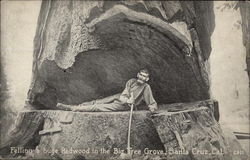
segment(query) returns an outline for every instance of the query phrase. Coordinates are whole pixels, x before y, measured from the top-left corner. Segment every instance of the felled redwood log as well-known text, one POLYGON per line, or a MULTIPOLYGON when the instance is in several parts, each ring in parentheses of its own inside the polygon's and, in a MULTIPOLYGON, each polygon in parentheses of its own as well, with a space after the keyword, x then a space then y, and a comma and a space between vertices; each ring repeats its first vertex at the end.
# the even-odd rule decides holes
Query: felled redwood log
POLYGON ((148 68, 151 72, 151 77, 150 84, 157 102, 161 104, 180 102, 189 102, 208 99, 210 97, 209 92, 208 64, 207 60, 211 50, 210 41, 210 37, 214 27, 213 2, 190 2, 178 1, 174 2, 164 1, 43 1, 38 21, 37 31, 34 41, 34 51, 33 74, 32 82, 29 90, 28 103, 35 109, 54 109, 57 102, 69 104, 77 104, 121 92, 127 80, 136 76, 137 71, 143 68, 148 68))

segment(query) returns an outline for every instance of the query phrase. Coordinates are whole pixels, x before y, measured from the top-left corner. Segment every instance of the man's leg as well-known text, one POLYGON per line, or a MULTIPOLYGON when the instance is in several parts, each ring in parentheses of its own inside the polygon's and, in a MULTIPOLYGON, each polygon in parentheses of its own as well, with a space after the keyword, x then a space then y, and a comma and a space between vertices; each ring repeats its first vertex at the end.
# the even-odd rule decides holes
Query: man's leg
POLYGON ((117 103, 111 103, 107 104, 98 104, 83 106, 78 106, 73 108, 73 111, 86 112, 101 112, 118 111, 122 111, 129 110, 130 108, 124 105, 117 103))
POLYGON ((57 108, 62 110, 71 111, 76 107, 79 105, 68 105, 60 103, 57 103, 57 108))
POLYGON ((87 109, 85 110, 91 111, 93 110, 93 106, 90 105, 103 104, 109 104, 113 102, 115 101, 113 100, 119 99, 120 95, 120 93, 107 97, 103 98, 104 99, 99 99, 87 102, 82 103, 78 105, 68 105, 60 103, 57 104, 57 107, 62 110, 66 110, 70 111, 80 107, 84 107, 87 109))
POLYGON ((92 101, 86 102, 79 104, 79 106, 93 105, 96 104, 108 104, 114 102, 114 100, 119 99, 121 93, 120 93, 110 96, 100 99, 97 99, 92 101))

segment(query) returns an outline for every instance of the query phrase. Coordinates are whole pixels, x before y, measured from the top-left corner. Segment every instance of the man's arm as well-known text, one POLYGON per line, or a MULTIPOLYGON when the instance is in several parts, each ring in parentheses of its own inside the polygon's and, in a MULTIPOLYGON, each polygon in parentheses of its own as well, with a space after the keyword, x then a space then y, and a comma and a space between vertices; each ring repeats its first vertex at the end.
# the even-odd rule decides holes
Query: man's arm
POLYGON ((144 100, 146 104, 149 108, 150 111, 153 112, 157 110, 158 109, 157 104, 157 103, 154 98, 152 92, 151 88, 148 84, 145 88, 143 95, 144 96, 144 100))
POLYGON ((129 90, 132 80, 133 79, 129 80, 126 84, 125 88, 121 94, 120 96, 120 100, 124 103, 127 103, 128 99, 129 101, 130 95, 129 90))

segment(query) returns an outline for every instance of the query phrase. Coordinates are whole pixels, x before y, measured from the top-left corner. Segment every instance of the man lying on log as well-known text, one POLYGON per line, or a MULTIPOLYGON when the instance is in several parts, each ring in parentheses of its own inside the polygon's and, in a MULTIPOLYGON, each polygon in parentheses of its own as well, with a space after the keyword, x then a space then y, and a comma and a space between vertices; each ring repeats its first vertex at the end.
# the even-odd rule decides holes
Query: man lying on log
POLYGON ((118 94, 108 97, 102 99, 94 100, 89 102, 85 102, 81 104, 77 105, 68 105, 60 103, 56 104, 59 109, 76 111, 85 112, 98 112, 119 111, 125 111, 130 110, 130 107, 132 103, 136 106, 140 104, 144 101, 148 107, 151 112, 155 112, 157 109, 157 104, 152 94, 151 88, 149 84, 145 83, 149 80, 149 73, 147 69, 144 69, 139 71, 137 75, 137 79, 133 78, 129 80, 126 84, 124 91, 120 94, 118 94))

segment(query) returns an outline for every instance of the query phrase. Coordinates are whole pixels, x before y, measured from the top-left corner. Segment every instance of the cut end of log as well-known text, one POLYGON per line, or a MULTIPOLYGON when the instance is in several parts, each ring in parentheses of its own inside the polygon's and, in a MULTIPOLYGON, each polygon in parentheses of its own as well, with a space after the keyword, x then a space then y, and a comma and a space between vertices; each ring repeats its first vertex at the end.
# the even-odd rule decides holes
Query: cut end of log
MULTIPOLYGON (((35 149, 41 150, 44 148, 54 150, 58 150, 57 156, 63 159, 70 159, 78 155, 80 155, 88 159, 111 158, 117 159, 121 155, 115 153, 122 150, 127 151, 127 140, 129 115, 130 111, 118 112, 78 112, 51 110, 41 110, 37 111, 20 112, 16 129, 10 135, 10 139, 6 141, 4 147, 0 148, 1 153, 4 151, 10 154, 10 147, 17 146, 29 147, 35 149), (81 153, 73 153, 72 149, 76 152, 89 151, 92 147, 100 151, 104 148, 109 154, 81 153), (30 142, 39 137, 37 144, 32 146, 30 142), (61 123, 66 121, 71 123, 61 123)), ((198 149, 203 151, 208 144, 214 150, 219 150, 221 149, 226 151, 227 156, 231 156, 232 150, 227 145, 227 139, 222 132, 220 126, 214 117, 213 105, 213 101, 208 100, 190 103, 181 103, 162 106, 161 114, 166 109, 178 107, 184 109, 177 112, 171 112, 150 118, 149 111, 134 111, 132 120, 131 133, 131 141, 130 145, 132 150, 133 158, 139 157, 144 158, 151 155, 145 154, 151 150, 156 150, 164 152, 168 152, 170 148, 177 150, 183 150, 186 152, 198 147, 194 144, 199 144, 198 149), (141 151, 141 155, 133 154, 135 150, 141 151)), ((53 158, 52 154, 41 153, 35 154, 33 158, 53 158)), ((165 154, 163 155, 154 155, 164 159, 171 158, 165 154)), ((215 155, 218 159, 223 159, 224 155, 215 155)), ((176 159, 180 158, 179 155, 172 155, 176 159)), ((183 156, 190 159, 189 154, 183 156)), ((193 155, 198 159, 201 158, 197 155, 193 155)), ((233 143, 237 143, 235 138, 233 143)))

